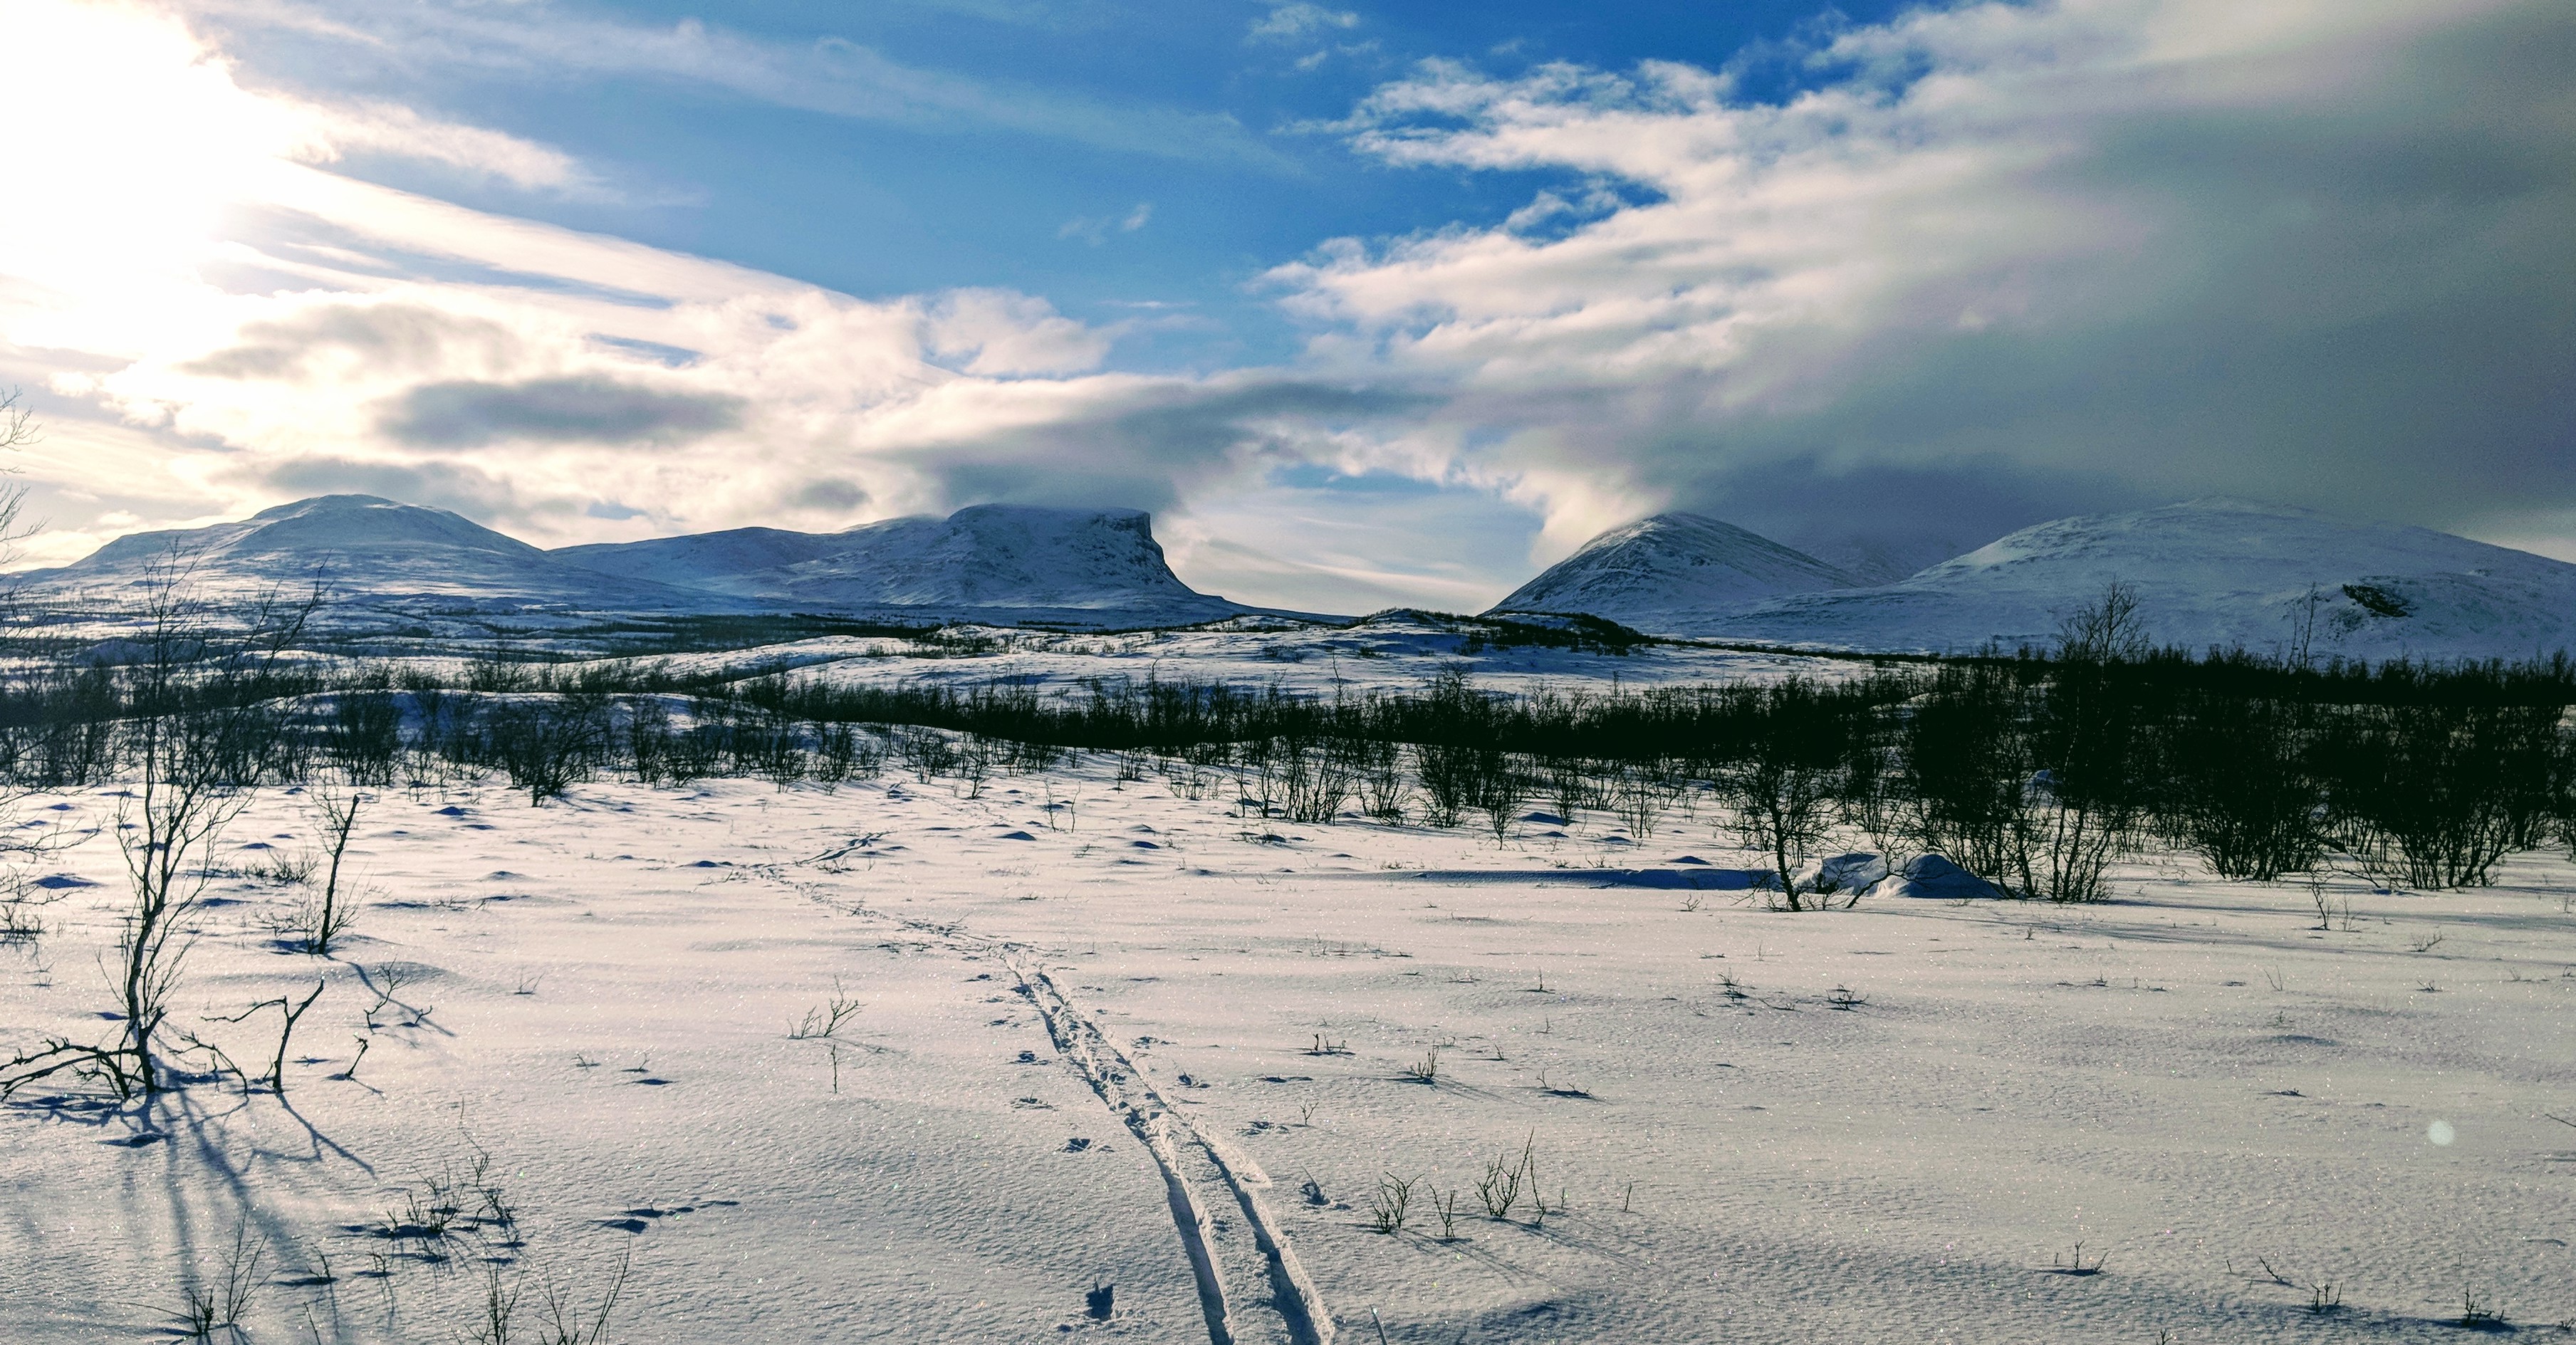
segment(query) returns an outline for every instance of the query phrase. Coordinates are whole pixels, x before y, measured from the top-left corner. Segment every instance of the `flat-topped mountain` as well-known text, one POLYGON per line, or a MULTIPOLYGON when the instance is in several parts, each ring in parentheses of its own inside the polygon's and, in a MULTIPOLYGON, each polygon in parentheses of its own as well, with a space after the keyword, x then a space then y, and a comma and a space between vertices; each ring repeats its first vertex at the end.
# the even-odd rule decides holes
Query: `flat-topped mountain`
POLYGON ((1506 597, 1488 615, 1555 613, 1599 616, 1648 633, 1687 633, 1713 620, 1786 595, 1861 586, 1865 579, 1732 524, 1690 513, 1665 513, 1632 522, 1601 534, 1506 597))
POLYGON ((968 507, 943 519, 919 515, 887 520, 828 535, 760 528, 562 549, 548 554, 605 575, 790 604, 806 610, 853 610, 891 607, 1117 611, 1175 621, 1219 619, 1248 609, 1189 589, 1172 573, 1151 533, 1149 515, 1136 510, 1083 510, 997 504, 968 507))

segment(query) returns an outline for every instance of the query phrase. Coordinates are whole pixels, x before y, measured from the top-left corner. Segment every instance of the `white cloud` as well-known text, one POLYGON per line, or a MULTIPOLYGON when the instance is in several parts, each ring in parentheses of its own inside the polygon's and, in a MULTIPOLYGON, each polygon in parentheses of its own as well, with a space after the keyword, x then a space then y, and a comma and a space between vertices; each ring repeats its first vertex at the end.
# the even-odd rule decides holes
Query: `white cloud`
POLYGON ((1058 228, 1056 236, 1060 239, 1079 239, 1093 246, 1101 246, 1112 232, 1133 233, 1144 228, 1152 217, 1154 205, 1149 201, 1140 203, 1123 215, 1099 216, 1079 216, 1068 220, 1058 228))
POLYGON ((291 111, 311 125, 315 145, 303 156, 307 162, 330 163, 351 152, 374 152, 436 162, 529 189, 565 190, 592 186, 592 179, 570 156, 557 149, 489 129, 436 119, 399 104, 372 100, 345 104, 290 103, 291 111))
POLYGON ((1268 14, 1251 25, 1247 38, 1256 41, 1291 42, 1331 30, 1347 30, 1357 26, 1361 20, 1355 12, 1332 10, 1304 0, 1293 3, 1275 5, 1268 14))
POLYGON ((949 293, 930 308, 925 333, 929 347, 936 355, 963 359, 965 373, 996 376, 1076 373, 1096 368, 1108 352, 1109 336, 1058 314, 1046 301, 1003 290, 967 290, 949 293))
POLYGON ((286 27, 362 45, 377 59, 521 70, 542 79, 639 76, 690 82, 767 104, 859 120, 934 128, 999 129, 1129 153, 1176 159, 1239 162, 1284 171, 1288 162, 1229 115, 1154 104, 1116 102, 903 64, 872 47, 833 36, 809 43, 772 42, 691 17, 667 24, 621 22, 542 4, 491 4, 462 0, 386 5, 367 0, 169 0, 204 19, 247 31, 286 27))

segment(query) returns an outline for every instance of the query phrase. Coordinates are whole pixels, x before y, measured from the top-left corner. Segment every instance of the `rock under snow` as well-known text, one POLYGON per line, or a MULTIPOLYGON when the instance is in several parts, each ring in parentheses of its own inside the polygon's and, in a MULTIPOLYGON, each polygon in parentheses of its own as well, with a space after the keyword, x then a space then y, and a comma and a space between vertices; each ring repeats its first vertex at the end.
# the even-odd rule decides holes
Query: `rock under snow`
POLYGON ((1829 894, 1865 891, 1888 876, 1888 868, 1883 856, 1868 852, 1855 852, 1828 857, 1810 863, 1795 876, 1801 891, 1829 894))
POLYGON ((1872 891, 1872 895, 1944 900, 1999 898, 2005 895, 2000 888, 1939 854, 1925 854, 1912 860, 1891 879, 1880 882, 1872 891))

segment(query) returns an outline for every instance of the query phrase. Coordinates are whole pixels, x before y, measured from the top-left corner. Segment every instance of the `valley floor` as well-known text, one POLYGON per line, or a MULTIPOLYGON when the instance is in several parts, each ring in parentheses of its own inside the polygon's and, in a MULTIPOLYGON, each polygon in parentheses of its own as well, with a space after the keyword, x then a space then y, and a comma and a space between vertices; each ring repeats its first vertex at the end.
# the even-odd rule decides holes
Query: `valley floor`
MULTIPOLYGON (((979 799, 893 777, 830 791, 729 782, 687 791, 593 784, 542 808, 495 787, 387 795, 363 818, 353 855, 374 903, 332 959, 280 952, 261 918, 296 894, 244 876, 217 880, 187 967, 179 1020, 257 1075, 275 1048, 276 1010, 219 1022, 254 1002, 325 987, 294 1036, 283 1097, 210 1074, 136 1109, 33 1088, 0 1115, 0 1336, 34 1342, 169 1337, 185 1289, 222 1280, 238 1238, 267 1250, 245 1276, 249 1340, 444 1341, 486 1338, 490 1294, 515 1295, 520 1340, 556 1306, 580 1319, 629 1268, 605 1337, 622 1342, 1121 1339, 1164 1341, 2430 1341, 2458 1339, 2469 1306, 2528 1332, 2576 1315, 2576 868, 2526 857, 2493 890, 2411 895, 2345 878, 2308 886, 2220 884, 2179 860, 2129 868, 2101 907, 1865 900, 1848 912, 1767 911, 1710 822, 1674 816, 1650 839, 1528 820, 1512 834, 1237 821, 1221 805, 1090 770, 993 782, 979 799)), ((42 861, 54 932, 0 964, 0 1035, 103 1032, 101 957, 124 892, 111 791, 33 801, 83 841, 42 861)), ((311 842, 303 799, 274 792, 232 834, 242 867, 311 842)))

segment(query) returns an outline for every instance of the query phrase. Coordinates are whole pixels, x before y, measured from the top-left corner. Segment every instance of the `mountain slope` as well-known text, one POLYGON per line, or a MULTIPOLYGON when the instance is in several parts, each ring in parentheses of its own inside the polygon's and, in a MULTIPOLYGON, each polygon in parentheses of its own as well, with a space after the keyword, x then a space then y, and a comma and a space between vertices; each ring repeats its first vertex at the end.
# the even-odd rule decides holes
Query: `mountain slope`
POLYGON ((1862 585, 1860 577, 1734 525, 1695 514, 1666 512, 1606 531, 1505 598, 1487 614, 1542 613, 1594 615, 1649 633, 1682 633, 1781 596, 1862 585))
POLYGON ((2137 589, 2148 636, 2159 644, 2296 653, 2302 638, 2315 657, 2523 658, 2576 645, 2576 566, 2423 528, 2353 523, 2308 511, 2228 499, 2203 499, 2154 509, 2062 519, 2028 528, 1892 585, 1788 597, 1697 626, 1698 635, 1866 650, 1968 652, 1993 642, 2007 648, 2053 644, 2061 617, 2097 600, 2115 579, 2137 589))
MULTIPOLYGON (((745 578, 781 570, 797 564, 829 557, 847 548, 846 534, 815 534, 765 527, 747 527, 714 532, 648 539, 634 542, 589 544, 559 548, 547 553, 558 560, 596 573, 717 592, 740 592, 745 578)), ((898 520, 915 523, 928 520, 898 520)))
POLYGON ((1250 610, 1188 588, 1170 571, 1144 512, 980 504, 941 519, 919 516, 887 520, 829 535, 759 529, 564 549, 551 555, 598 572, 820 611, 908 609, 963 615, 988 612, 1085 613, 1156 623, 1214 619, 1250 610))

